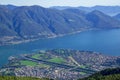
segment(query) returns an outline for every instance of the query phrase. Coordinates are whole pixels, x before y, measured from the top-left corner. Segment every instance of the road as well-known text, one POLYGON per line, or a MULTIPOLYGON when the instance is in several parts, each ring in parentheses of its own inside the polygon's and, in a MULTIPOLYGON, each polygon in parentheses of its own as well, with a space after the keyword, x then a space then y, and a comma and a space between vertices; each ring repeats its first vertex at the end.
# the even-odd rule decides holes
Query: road
POLYGON ((43 63, 49 65, 56 66, 54 67, 59 67, 67 69, 70 69, 72 71, 84 72, 90 74, 92 74, 96 72, 96 71, 88 69, 77 67, 76 69, 76 66, 67 65, 63 64, 56 63, 43 60, 32 58, 28 56, 25 56, 24 59, 32 61, 39 63, 43 63))

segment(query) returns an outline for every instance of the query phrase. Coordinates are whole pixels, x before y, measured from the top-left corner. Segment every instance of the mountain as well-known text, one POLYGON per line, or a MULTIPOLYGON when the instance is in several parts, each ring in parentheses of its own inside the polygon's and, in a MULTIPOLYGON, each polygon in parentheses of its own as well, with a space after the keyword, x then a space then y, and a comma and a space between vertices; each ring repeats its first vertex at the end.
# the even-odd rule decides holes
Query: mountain
POLYGON ((53 6, 49 8, 60 10, 62 10, 72 8, 73 8, 75 7, 65 6, 53 6))
POLYGON ((118 14, 114 16, 114 18, 120 20, 120 14, 118 14))
POLYGON ((108 29, 113 28, 119 28, 120 26, 120 22, 111 17, 104 14, 105 13, 95 11, 88 13, 87 13, 84 11, 76 9, 71 9, 59 10, 48 8, 44 8, 36 5, 32 6, 14 6, 10 5, 4 6, 6 5, 0 5, 0 41, 0 45, 2 45, 14 43, 19 43, 22 41, 27 40, 27 41, 35 39, 46 38, 59 36, 69 34, 78 32, 90 29, 97 28, 104 28, 108 29), (94 19, 97 19, 98 23, 94 22, 94 19), (94 16, 93 18, 90 16, 94 16))
POLYGON ((89 13, 86 15, 86 19, 92 23, 93 25, 93 27, 98 28, 110 29, 111 28, 119 28, 120 27, 119 24, 120 22, 117 20, 99 11, 95 10, 96 11, 93 11, 89 13))
POLYGON ((85 16, 87 13, 87 12, 82 10, 69 8, 67 9, 62 10, 69 13, 77 14, 78 16, 85 17, 85 16))
POLYGON ((18 7, 13 5, 8 4, 7 6, 6 4, 6 7, 12 10, 18 7))
POLYGON ((25 76, 36 77, 41 78, 48 77, 52 79, 59 80, 76 80, 80 78, 86 77, 95 73, 99 71, 103 70, 107 68, 112 68, 119 67, 120 65, 120 57, 111 56, 107 56, 97 52, 87 51, 74 50, 66 49, 54 49, 52 50, 42 50, 37 53, 30 54, 24 55, 24 54, 20 56, 15 57, 11 56, 9 59, 9 63, 4 66, 0 69, 0 74, 4 76, 8 76, 6 75, 13 76, 25 76))
POLYGON ((105 14, 97 10, 95 10, 89 13, 86 12, 78 9, 67 9, 63 10, 63 11, 75 14, 82 17, 91 23, 93 28, 99 28, 104 29, 102 28, 106 29, 115 28, 119 28, 120 26, 119 25, 120 21, 117 20, 112 17, 105 14))
POLYGON ((16 35, 15 31, 12 30, 12 26, 13 28, 11 21, 12 23, 12 16, 13 16, 12 12, 8 9, 6 9, 8 8, 4 6, 0 6, 0 37, 7 36, 15 36, 16 35))
MULTIPOLYGON (((10 9, 5 6, 0 6, 0 31, 1 29, 0 33, 1 39, 6 40, 7 37, 8 41, 7 39, 8 42, 11 38, 16 40, 23 39, 28 39, 43 38, 52 37, 52 36, 68 34, 73 32, 80 31, 84 29, 89 28, 90 25, 88 21, 82 18, 77 15, 73 15, 72 13, 64 12, 62 12, 58 10, 49 9, 38 6, 26 6, 18 7, 14 9, 10 9), (9 36, 9 40, 8 38, 9 36), (6 39, 3 39, 4 38, 6 39)), ((3 43, 3 41, 0 42, 3 43)))
POLYGON ((76 7, 62 6, 54 6, 50 8, 52 8, 62 10, 70 8, 72 9, 76 9, 83 10, 87 12, 92 12, 90 11, 98 10, 108 15, 113 16, 119 13, 120 13, 120 6, 102 6, 96 5, 98 6, 88 7, 82 7, 84 6, 76 7))
POLYGON ((95 6, 93 7, 79 7, 80 10, 84 10, 89 12, 94 10, 98 10, 108 15, 114 16, 115 15, 119 13, 120 13, 120 6, 95 6))
POLYGON ((86 78, 80 79, 78 80, 119 80, 120 78, 120 68, 116 68, 112 69, 106 69, 102 71, 96 73, 86 78))

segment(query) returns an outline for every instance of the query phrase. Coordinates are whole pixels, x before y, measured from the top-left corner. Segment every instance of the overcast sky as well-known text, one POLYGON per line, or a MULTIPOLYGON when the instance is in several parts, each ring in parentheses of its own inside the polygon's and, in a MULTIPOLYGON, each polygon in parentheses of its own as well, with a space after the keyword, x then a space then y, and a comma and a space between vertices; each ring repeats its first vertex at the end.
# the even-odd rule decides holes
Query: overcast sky
POLYGON ((75 6, 73 7, 80 6, 88 6, 103 5, 108 6, 109 5, 110 6, 115 5, 119 5, 120 7, 120 0, 0 0, 0 4, 12 4, 21 6, 22 5, 28 5, 26 6, 31 5, 39 5, 44 7, 57 6, 75 6))

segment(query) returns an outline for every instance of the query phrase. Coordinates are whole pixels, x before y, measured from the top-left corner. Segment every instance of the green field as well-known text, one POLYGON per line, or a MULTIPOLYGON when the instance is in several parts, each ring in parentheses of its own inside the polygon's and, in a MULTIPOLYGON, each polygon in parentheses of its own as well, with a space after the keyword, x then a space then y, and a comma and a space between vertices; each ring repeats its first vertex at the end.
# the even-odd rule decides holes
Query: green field
POLYGON ((86 68, 86 66, 84 65, 80 65, 80 68, 86 68))
POLYGON ((26 60, 22 60, 20 61, 21 65, 32 66, 37 66, 37 63, 32 61, 26 60))
POLYGON ((32 58, 39 59, 40 59, 40 56, 44 54, 36 54, 32 56, 32 58))
POLYGON ((62 58, 56 57, 51 59, 50 59, 47 61, 58 63, 64 63, 66 61, 62 58))
POLYGON ((80 72, 81 75, 85 75, 87 73, 84 72, 80 72))

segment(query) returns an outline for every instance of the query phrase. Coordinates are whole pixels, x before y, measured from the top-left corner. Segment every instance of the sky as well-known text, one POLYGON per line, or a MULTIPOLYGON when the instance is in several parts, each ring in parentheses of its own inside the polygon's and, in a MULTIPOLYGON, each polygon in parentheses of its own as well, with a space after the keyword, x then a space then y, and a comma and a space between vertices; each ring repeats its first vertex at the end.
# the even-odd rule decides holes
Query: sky
POLYGON ((97 5, 112 6, 116 6, 116 5, 120 6, 120 0, 0 0, 0 4, 4 5, 9 4, 18 5, 16 6, 20 6, 27 5, 25 6, 35 5, 39 5, 44 7, 57 6, 71 6, 75 7, 80 6, 93 6, 97 5))

